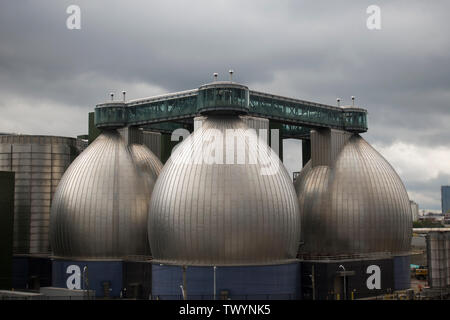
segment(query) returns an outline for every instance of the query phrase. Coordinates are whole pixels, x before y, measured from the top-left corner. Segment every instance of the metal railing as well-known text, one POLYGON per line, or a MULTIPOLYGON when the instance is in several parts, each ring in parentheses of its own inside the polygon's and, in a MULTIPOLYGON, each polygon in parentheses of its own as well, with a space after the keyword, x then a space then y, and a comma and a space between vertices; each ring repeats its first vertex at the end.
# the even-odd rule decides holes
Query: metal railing
POLYGON ((390 252, 376 252, 374 253, 365 253, 353 254, 331 255, 321 255, 301 254, 300 254, 296 257, 301 260, 346 260, 370 258, 385 258, 392 257, 392 253, 390 252))

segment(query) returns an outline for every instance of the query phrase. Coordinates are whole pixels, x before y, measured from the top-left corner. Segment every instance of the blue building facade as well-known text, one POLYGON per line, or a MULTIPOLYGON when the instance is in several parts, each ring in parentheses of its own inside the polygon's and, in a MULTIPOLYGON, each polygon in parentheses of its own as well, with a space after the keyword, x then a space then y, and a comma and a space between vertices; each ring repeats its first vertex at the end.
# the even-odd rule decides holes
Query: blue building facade
POLYGON ((123 261, 86 261, 66 260, 54 259, 52 262, 52 286, 56 287, 72 289, 95 290, 96 297, 119 297, 123 288, 123 261))
POLYGON ((256 266, 217 266, 214 272, 214 266, 188 266, 183 270, 183 266, 153 264, 152 271, 152 299, 183 299, 181 286, 185 286, 187 299, 214 299, 214 287, 216 299, 259 299, 263 300, 288 299, 301 299, 301 262, 296 262, 287 264, 256 266))
POLYGON ((411 282, 410 269, 411 257, 408 255, 404 255, 402 256, 396 256, 393 258, 394 280, 394 290, 405 290, 411 288, 411 282))

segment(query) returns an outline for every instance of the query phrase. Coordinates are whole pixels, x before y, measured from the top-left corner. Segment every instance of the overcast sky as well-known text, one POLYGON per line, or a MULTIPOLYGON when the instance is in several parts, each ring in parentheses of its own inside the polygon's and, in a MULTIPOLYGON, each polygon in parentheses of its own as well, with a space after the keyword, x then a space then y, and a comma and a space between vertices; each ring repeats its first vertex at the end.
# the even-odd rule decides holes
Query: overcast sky
MULTIPOLYGON (((126 91, 129 99, 194 88, 211 81, 213 72, 218 72, 221 79, 227 79, 227 69, 234 68, 234 79, 254 89, 334 105, 338 96, 348 105, 352 95, 356 95, 356 104, 369 111, 369 131, 363 135, 395 168, 405 183, 410 196, 423 209, 440 209, 440 185, 450 184, 450 43, 448 15, 450 4, 448 0, 358 1, 265 1, 204 0, 178 1, 73 1, 1 0, 0 8, 0 132, 73 136, 87 133, 87 114, 98 103, 108 99, 108 93, 126 91), (371 3, 381 7, 381 30, 370 30, 366 28, 367 8, 371 3), (81 9, 81 30, 66 29, 67 7, 76 3, 81 9)), ((299 171, 301 167, 300 141, 286 139, 284 153, 285 163, 289 171, 299 171)))

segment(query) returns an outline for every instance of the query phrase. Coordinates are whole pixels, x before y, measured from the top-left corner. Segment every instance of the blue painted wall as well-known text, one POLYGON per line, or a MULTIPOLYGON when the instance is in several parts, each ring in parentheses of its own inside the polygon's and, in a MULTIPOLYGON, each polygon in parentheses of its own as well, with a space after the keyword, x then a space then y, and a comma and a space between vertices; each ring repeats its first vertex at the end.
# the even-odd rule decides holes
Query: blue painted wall
POLYGON ((402 290, 409 289, 411 285, 410 280, 411 282, 410 269, 410 256, 398 256, 393 258, 394 264, 393 262, 394 268, 394 289, 397 290, 402 290))
MULTIPOLYGON (((71 265, 75 265, 79 266, 82 274, 84 266, 88 267, 89 290, 96 290, 96 297, 104 297, 104 292, 102 283, 106 281, 110 281, 110 297, 119 297, 122 289, 123 281, 123 266, 121 261, 81 261, 59 260, 53 260, 52 277, 52 285, 55 287, 68 288, 66 283, 68 278, 71 274, 67 273, 67 268, 71 265)), ((81 279, 81 289, 86 289, 83 279, 81 279)))
MULTIPOLYGON (((301 295, 301 271, 300 263, 293 263, 280 265, 258 266, 217 267, 216 272, 216 298, 220 299, 221 291, 228 290, 228 297, 232 299, 298 299, 301 295)), ((180 285, 183 285, 183 271, 181 266, 161 265, 155 263, 152 267, 152 295, 154 299, 181 299, 182 295, 180 285)), ((188 266, 186 273, 186 278, 188 299, 213 299, 214 293, 214 270, 212 266, 202 267, 188 266)))
POLYGON ((49 257, 18 256, 13 256, 12 277, 12 288, 17 289, 33 289, 37 290, 41 287, 50 286, 52 279, 52 265, 51 261, 49 257), (34 287, 36 284, 38 287, 34 287))
POLYGON ((29 261, 28 257, 14 257, 13 259, 12 274, 12 288, 17 289, 23 289, 27 288, 27 286, 29 278, 29 261))

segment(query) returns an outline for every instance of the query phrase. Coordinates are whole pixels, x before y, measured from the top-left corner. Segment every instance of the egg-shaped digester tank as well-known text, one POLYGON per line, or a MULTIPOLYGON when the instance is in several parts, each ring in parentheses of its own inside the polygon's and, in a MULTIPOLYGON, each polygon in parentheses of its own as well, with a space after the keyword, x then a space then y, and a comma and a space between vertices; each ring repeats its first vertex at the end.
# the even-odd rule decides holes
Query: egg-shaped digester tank
POLYGON ((411 211, 407 192, 400 178, 390 164, 371 146, 359 134, 354 134, 348 140, 333 162, 329 165, 318 165, 314 166, 311 159, 304 167, 295 182, 295 188, 298 195, 299 208, 302 219, 302 239, 304 243, 300 248, 300 254, 305 255, 322 255, 326 256, 380 253, 400 254, 409 252, 412 228, 411 211))
POLYGON ((256 132, 252 131, 242 119, 234 115, 211 115, 203 119, 201 127, 197 129, 179 145, 165 165, 154 188, 150 204, 148 225, 149 229, 149 239, 153 258, 162 263, 184 265, 258 265, 282 263, 296 258, 300 238, 300 219, 295 192, 289 176, 281 161, 274 152, 269 152, 269 148, 265 142, 256 143, 256 132), (238 149, 234 147, 233 142, 245 149, 246 158, 244 162, 238 160, 238 149), (215 161, 202 157, 206 154, 212 156, 215 161), (257 161, 251 161, 249 157, 257 157, 257 161))
POLYGON ((120 258, 132 255, 150 255, 147 237, 147 227, 148 205, 153 188, 162 165, 158 158, 145 146, 134 144, 127 145, 119 133, 115 130, 108 130, 103 132, 83 153, 78 156, 66 171, 59 184, 52 203, 50 227, 50 238, 53 255, 60 257, 93 258, 120 258))

